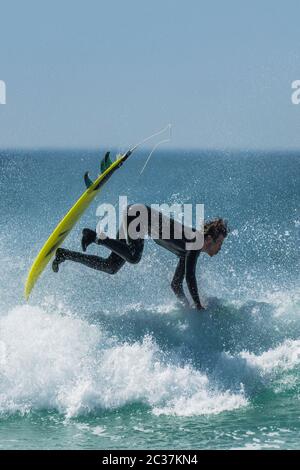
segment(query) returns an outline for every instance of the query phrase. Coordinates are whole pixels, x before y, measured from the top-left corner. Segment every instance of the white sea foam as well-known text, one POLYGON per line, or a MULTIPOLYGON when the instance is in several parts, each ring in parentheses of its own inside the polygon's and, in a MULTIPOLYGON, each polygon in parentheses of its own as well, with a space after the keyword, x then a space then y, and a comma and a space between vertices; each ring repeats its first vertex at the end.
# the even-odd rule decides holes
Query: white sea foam
POLYGON ((261 295, 259 300, 265 302, 274 306, 274 311, 273 313, 275 317, 290 314, 294 314, 299 312, 300 298, 300 288, 294 288, 291 290, 284 290, 266 291, 261 295))
POLYGON ((232 410, 248 405, 247 399, 244 397, 242 389, 240 394, 236 394, 228 392, 221 392, 211 391, 208 380, 204 380, 198 390, 191 394, 191 396, 181 396, 172 400, 169 404, 164 407, 155 407, 153 412, 157 415, 164 414, 183 416, 217 414, 224 411, 232 410))
POLYGON ((105 435, 106 429, 105 427, 100 426, 96 426, 92 428, 92 434, 99 436, 101 436, 105 435))
MULTIPOLYGON (((215 329, 218 325, 222 334, 229 328, 227 319, 223 325, 221 316, 217 315, 212 332, 210 324, 213 319, 205 318, 199 324, 198 317, 188 316, 183 320, 176 315, 174 303, 166 303, 163 307, 148 309, 139 304, 132 304, 124 308, 122 316, 115 314, 114 325, 121 319, 125 322, 119 329, 118 338, 112 337, 110 321, 113 314, 103 316, 105 322, 94 324, 76 317, 62 305, 51 302, 40 307, 24 306, 16 307, 0 317, 0 412, 24 412, 43 409, 55 409, 69 417, 92 411, 117 408, 135 402, 150 406, 154 414, 171 414, 183 416, 214 414, 247 406, 257 385, 276 387, 272 382, 273 374, 282 371, 279 387, 292 388, 298 380, 292 370, 300 364, 300 340, 285 340, 260 354, 250 349, 252 340, 246 342, 245 350, 237 352, 220 350, 215 329), (124 327, 129 321, 139 335, 130 339, 126 337, 124 327), (204 370, 191 364, 189 350, 208 367, 204 370), (151 336, 137 325, 148 325, 151 336), (159 335, 162 331, 165 344, 159 343, 159 335), (194 335, 195 327, 199 328, 199 335, 194 335), (179 361, 175 353, 182 354, 179 361)), ((268 300, 273 305, 282 305, 282 296, 274 296, 268 300)), ((257 317, 249 315, 249 326, 257 325, 257 317)), ((287 314, 295 310, 289 308, 287 314)), ((239 342, 239 332, 235 342, 239 342)), ((259 321, 264 320, 260 313, 259 321)), ((234 319, 230 317, 231 326, 234 319)))
POLYGON ((143 403, 151 407, 156 414, 164 413, 181 415, 210 414, 245 406, 247 401, 242 392, 220 391, 207 376, 190 365, 177 365, 165 356, 151 337, 145 336, 143 340, 130 343, 122 343, 112 338, 108 338, 98 325, 92 325, 85 321, 55 313, 50 314, 38 307, 18 306, 0 319, 0 412, 24 412, 42 409, 56 409, 69 417, 99 409, 111 409, 135 402, 143 403))
POLYGON ((285 340, 281 345, 276 348, 268 350, 260 355, 255 355, 245 351, 241 353, 241 357, 242 357, 252 366, 259 367, 264 373, 275 371, 284 370, 288 370, 292 369, 300 364, 300 340, 285 340))

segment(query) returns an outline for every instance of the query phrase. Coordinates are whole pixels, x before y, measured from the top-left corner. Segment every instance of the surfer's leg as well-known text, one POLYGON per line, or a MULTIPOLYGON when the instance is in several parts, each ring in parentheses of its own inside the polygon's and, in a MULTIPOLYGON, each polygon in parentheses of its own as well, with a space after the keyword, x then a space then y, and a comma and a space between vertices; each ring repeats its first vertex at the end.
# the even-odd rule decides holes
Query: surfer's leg
POLYGON ((77 262, 82 264, 93 269, 105 272, 110 274, 114 274, 125 264, 125 260, 119 256, 115 253, 111 253, 111 255, 107 258, 103 258, 96 256, 92 255, 88 255, 73 251, 61 248, 58 248, 56 252, 56 256, 52 264, 52 268, 54 272, 58 272, 59 268, 59 264, 67 260, 77 262))
POLYGON ((85 252, 87 248, 91 243, 95 243, 97 234, 96 235, 96 231, 86 228, 84 228, 82 232, 82 238, 81 242, 82 250, 85 252))
MULTIPOLYGON (((133 206, 127 206, 120 228, 117 235, 117 239, 112 239, 106 236, 103 239, 98 237, 96 239, 96 243, 100 245, 104 246, 108 248, 113 252, 120 256, 126 261, 132 264, 137 264, 141 259, 144 247, 144 230, 141 226, 138 234, 138 238, 136 239, 131 238, 128 232, 129 225, 133 220, 137 218, 136 214, 132 215, 129 214, 129 209, 133 206)), ((137 209, 139 207, 136 205, 137 209)))
POLYGON ((145 230, 140 226, 140 237, 137 239, 132 239, 127 233, 127 228, 132 221, 137 218, 136 212, 139 212, 140 205, 135 204, 127 207, 116 239, 112 239, 106 236, 102 238, 97 237, 96 232, 87 228, 83 229, 81 243, 83 251, 85 252, 87 248, 92 242, 106 247, 126 261, 132 264, 135 264, 139 262, 142 256, 144 245, 144 234, 145 230), (130 214, 130 208, 134 208, 133 215, 130 214))
POLYGON ((83 251, 85 252, 87 247, 92 243, 95 243, 99 245, 102 245, 108 248, 113 252, 122 257, 124 260, 134 264, 140 261, 142 255, 144 244, 144 239, 133 240, 129 240, 129 243, 125 240, 120 240, 118 231, 117 239, 111 239, 107 237, 103 240, 98 238, 95 231, 85 228, 82 233, 83 234, 81 243, 83 251))
POLYGON ((128 262, 132 264, 135 264, 139 262, 142 256, 144 245, 144 240, 142 239, 134 240, 130 240, 128 243, 107 237, 102 240, 97 238, 96 243, 100 245, 104 246, 110 249, 114 253, 121 257, 123 260, 128 262))

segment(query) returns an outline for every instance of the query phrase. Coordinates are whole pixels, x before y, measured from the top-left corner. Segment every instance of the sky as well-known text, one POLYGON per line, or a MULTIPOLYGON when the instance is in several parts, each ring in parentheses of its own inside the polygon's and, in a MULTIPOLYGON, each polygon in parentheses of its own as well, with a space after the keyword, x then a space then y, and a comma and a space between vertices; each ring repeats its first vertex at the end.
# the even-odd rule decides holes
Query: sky
POLYGON ((6 104, 0 104, 0 148, 47 148, 51 147, 92 148, 107 146, 123 148, 139 141, 170 123, 173 127, 171 148, 222 149, 300 149, 300 106, 292 103, 292 82, 300 79, 300 2, 292 0, 254 0, 247 2, 236 0, 189 0, 183 1, 159 0, 105 0, 50 0, 0 0, 0 79, 6 84, 6 104))

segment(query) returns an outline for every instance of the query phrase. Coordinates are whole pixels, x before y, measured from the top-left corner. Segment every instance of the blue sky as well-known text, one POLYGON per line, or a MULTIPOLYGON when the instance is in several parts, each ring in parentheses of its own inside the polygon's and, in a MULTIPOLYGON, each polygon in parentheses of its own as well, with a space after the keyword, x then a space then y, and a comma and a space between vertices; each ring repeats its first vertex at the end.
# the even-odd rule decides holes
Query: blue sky
POLYGON ((0 105, 0 147, 84 147, 111 146, 122 148, 134 143, 171 122, 173 126, 172 147, 195 148, 291 149, 300 148, 300 107, 291 103, 291 82, 300 78, 300 3, 296 1, 275 1, 267 0, 244 2, 239 0, 215 1, 189 0, 185 1, 101 0, 70 1, 4 0, 0 6, 0 80, 5 80, 7 91, 7 105, 0 105))

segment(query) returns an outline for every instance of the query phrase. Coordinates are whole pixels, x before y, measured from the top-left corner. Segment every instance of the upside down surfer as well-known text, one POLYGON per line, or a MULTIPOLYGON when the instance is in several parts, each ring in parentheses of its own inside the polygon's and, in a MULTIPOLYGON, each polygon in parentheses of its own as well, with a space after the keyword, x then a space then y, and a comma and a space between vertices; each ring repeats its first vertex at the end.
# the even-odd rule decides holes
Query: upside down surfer
POLYGON ((205 253, 212 257, 220 251, 222 244, 228 233, 227 223, 222 219, 215 219, 204 224, 202 248, 192 249, 187 248, 188 244, 200 234, 196 230, 183 225, 171 218, 167 218, 170 225, 169 237, 165 239, 162 235, 163 222, 166 216, 152 208, 139 204, 127 206, 116 240, 102 235, 98 237, 96 232, 87 228, 83 229, 82 238, 82 248, 84 252, 92 242, 109 248, 111 252, 107 259, 100 257, 58 248, 52 266, 54 272, 58 272, 60 264, 67 260, 77 262, 94 269, 111 274, 117 273, 126 262, 137 264, 141 259, 143 251, 145 234, 151 237, 157 244, 177 255, 179 259, 171 285, 173 291, 182 304, 188 306, 189 304, 183 288, 184 277, 194 304, 194 309, 203 309, 199 296, 195 273, 197 260, 201 252, 205 253), (128 227, 135 223, 142 212, 146 213, 146 224, 138 223, 138 237, 131 236, 128 227), (181 238, 175 237, 176 230, 182 233, 181 238), (153 220, 159 221, 153 225, 153 220))

